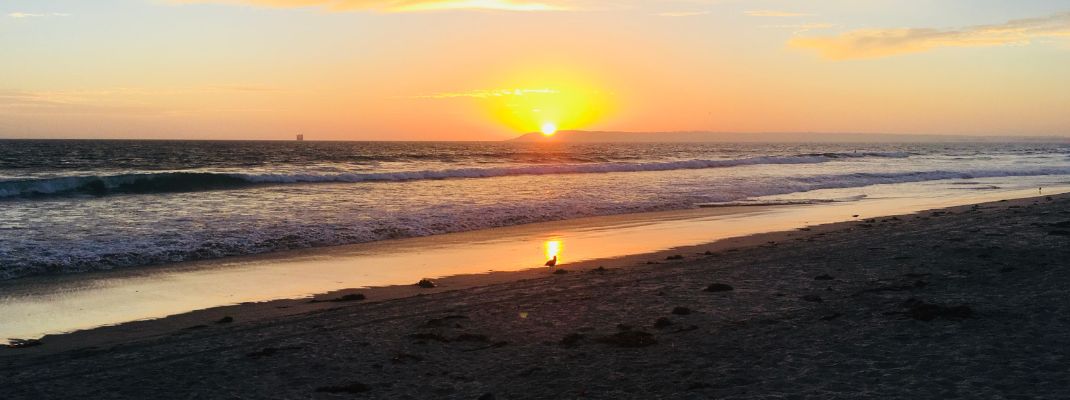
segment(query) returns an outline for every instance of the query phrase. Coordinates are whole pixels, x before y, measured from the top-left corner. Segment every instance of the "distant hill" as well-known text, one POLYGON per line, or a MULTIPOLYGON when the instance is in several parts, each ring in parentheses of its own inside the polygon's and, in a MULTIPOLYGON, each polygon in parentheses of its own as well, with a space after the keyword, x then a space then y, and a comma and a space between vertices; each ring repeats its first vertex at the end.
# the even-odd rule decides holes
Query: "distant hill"
POLYGON ((510 140, 521 142, 559 142, 582 143, 631 142, 789 142, 838 142, 842 143, 861 142, 895 143, 924 142, 940 143, 989 142, 1070 143, 1070 137, 1052 136, 1033 136, 1029 137, 1003 136, 920 135, 902 134, 822 133, 736 133, 714 132, 623 132, 601 131, 561 131, 549 137, 537 132, 526 134, 510 140))

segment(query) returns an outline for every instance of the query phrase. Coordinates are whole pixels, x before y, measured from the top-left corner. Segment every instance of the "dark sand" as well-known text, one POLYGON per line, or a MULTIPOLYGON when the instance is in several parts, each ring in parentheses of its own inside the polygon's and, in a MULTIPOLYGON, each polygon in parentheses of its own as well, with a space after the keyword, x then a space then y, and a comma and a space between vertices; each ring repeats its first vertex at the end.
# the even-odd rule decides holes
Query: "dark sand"
MULTIPOLYGON (((367 300, 310 303, 296 300, 217 309, 165 319, 46 338, 41 346, 0 350, 0 399, 85 398, 445 398, 471 399, 560 398, 1070 398, 1070 196, 1055 196, 826 226, 804 231, 772 234, 608 262, 606 270, 592 270, 593 265, 568 267, 563 275, 543 271, 492 275, 463 284, 448 280, 435 289, 391 288, 362 291, 367 300), (718 282, 734 289, 716 292, 718 282), (218 322, 224 315, 233 316, 233 322, 218 322)), ((324 300, 337 299, 341 293, 319 297, 324 300)))

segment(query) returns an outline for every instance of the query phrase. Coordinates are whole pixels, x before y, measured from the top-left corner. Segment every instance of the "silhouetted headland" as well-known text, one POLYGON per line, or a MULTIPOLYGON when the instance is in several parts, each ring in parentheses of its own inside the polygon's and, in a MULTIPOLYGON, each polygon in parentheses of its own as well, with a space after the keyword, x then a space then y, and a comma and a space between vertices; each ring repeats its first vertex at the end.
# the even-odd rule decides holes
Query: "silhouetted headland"
POLYGON ((520 142, 610 143, 618 142, 639 143, 676 142, 762 142, 795 143, 813 142, 828 143, 1065 143, 1070 142, 1070 138, 1055 136, 1032 136, 1024 137, 994 136, 934 135, 904 134, 847 133, 772 132, 762 133, 708 132, 631 132, 609 131, 585 131, 570 130, 557 132, 551 137, 535 131, 510 140, 520 142))

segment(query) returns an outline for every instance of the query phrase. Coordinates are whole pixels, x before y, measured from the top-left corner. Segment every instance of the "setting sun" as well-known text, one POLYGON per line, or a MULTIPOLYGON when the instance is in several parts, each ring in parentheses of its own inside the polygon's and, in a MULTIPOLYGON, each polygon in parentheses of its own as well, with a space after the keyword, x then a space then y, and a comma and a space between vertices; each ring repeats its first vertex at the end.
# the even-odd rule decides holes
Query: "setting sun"
POLYGON ((542 125, 541 130, 542 134, 546 136, 550 136, 554 135, 557 131, 557 125, 551 122, 547 122, 542 125))
POLYGON ((510 131, 518 133, 539 132, 549 137, 563 127, 570 129, 588 129, 604 120, 615 112, 615 103, 609 91, 604 88, 608 86, 601 78, 579 66, 560 65, 556 66, 540 66, 529 69, 508 72, 499 77, 489 86, 497 88, 491 94, 480 99, 493 120, 510 131))

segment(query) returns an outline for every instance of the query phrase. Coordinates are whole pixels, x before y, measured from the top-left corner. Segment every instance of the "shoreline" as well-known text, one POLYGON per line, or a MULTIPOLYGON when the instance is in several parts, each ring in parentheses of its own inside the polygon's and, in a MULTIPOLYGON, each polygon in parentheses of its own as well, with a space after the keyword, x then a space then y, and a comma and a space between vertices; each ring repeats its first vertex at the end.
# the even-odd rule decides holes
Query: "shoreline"
MULTIPOLYGON (((198 261, 141 269, 136 268, 22 280, 0 286, 6 296, 0 298, 0 344, 8 343, 2 339, 33 339, 45 336, 64 336, 101 328, 116 332, 104 337, 138 338, 146 333, 199 325, 201 315, 216 316, 217 311, 240 305, 247 319, 261 319, 303 312, 308 306, 303 303, 314 297, 374 289, 390 299, 426 292, 412 290, 412 284, 423 278, 442 279, 441 287, 455 289, 540 276, 545 270, 538 267, 554 253, 564 256, 560 265, 571 269, 578 260, 581 268, 601 263, 628 265, 632 260, 681 248, 707 246, 727 239, 747 241, 747 237, 839 222, 884 215, 894 215, 980 202, 1034 196, 1033 191, 1020 189, 928 196, 908 184, 876 185, 867 190, 872 196, 847 196, 863 200, 760 206, 718 207, 590 217, 397 240, 198 261)), ((806 196, 841 198, 837 189, 811 192, 806 196)), ((1050 188, 1055 193, 1070 192, 1070 185, 1050 188)))
MULTIPOLYGON (((335 300, 358 293, 366 298, 358 303, 383 302, 452 291, 459 291, 526 280, 549 278, 549 270, 541 267, 514 270, 491 270, 484 272, 447 275, 440 277, 431 276, 437 287, 429 289, 410 284, 352 287, 312 293, 304 297, 293 297, 215 306, 158 317, 132 320, 61 333, 50 333, 38 338, 28 337, 14 337, 7 340, 39 340, 50 345, 32 348, 32 352, 54 353, 86 347, 104 346, 170 334, 177 330, 199 327, 228 317, 243 322, 263 321, 334 309, 349 304, 335 300)), ((564 264, 561 269, 585 271, 597 268, 623 268, 673 262, 666 258, 681 255, 702 255, 708 252, 736 251, 794 240, 805 234, 822 235, 851 227, 868 220, 869 216, 857 219, 801 226, 792 230, 774 230, 735 236, 648 252, 590 259, 564 264)), ((769 205, 761 207, 743 205, 727 207, 718 207, 593 217, 555 222, 547 222, 492 229, 506 231, 527 231, 553 224, 569 227, 590 228, 612 221, 639 224, 645 221, 671 221, 723 215, 734 216, 771 210, 785 205, 769 205)), ((302 249, 281 254, 282 257, 301 259, 326 252, 359 253, 375 242, 328 248, 302 249)), ((921 210, 893 216, 904 217, 944 210, 955 210, 979 204, 996 204, 1001 203, 1022 204, 1050 197, 1045 195, 921 210)), ((209 269, 232 260, 223 259, 181 263, 180 269, 209 269)), ((243 264, 280 258, 280 254, 261 254, 241 257, 243 264)), ((102 273, 154 277, 154 270, 119 270, 102 273)), ((482 234, 485 230, 443 235, 462 237, 482 234)), ((421 242, 439 237, 425 237, 400 240, 421 242)), ((786 204, 790 206, 813 207, 821 204, 786 204)), ((5 355, 4 347, 0 346, 0 359, 5 355)), ((63 279, 76 279, 80 276, 62 276, 63 279)), ((881 215, 876 218, 888 218, 894 215, 881 215)))
POLYGON ((1058 398, 1070 394, 1064 372, 1070 358, 1070 303, 1063 294, 1070 275, 1066 225, 1070 225, 1070 194, 947 208, 909 215, 816 226, 807 231, 780 232, 722 241, 712 247, 692 247, 628 258, 628 264, 598 270, 573 267, 565 275, 513 273, 510 281, 453 290, 445 279, 441 288, 387 301, 369 289, 367 301, 311 303, 302 311, 256 321, 228 311, 234 322, 216 323, 210 310, 174 318, 133 324, 189 323, 179 319, 199 315, 198 323, 153 335, 125 335, 114 327, 45 338, 43 346, 0 350, 0 373, 9 383, 0 388, 4 398, 111 397, 127 398, 208 396, 334 398, 336 394, 362 393, 382 398, 474 398, 489 394, 503 398, 585 397, 590 398, 712 397, 747 398, 768 396, 921 398, 1025 396, 1058 398), (93 335, 107 335, 119 341, 93 342, 93 335), (666 260, 667 255, 684 254, 684 260, 666 260), (733 290, 722 292, 712 284, 729 285, 733 290))
MULTIPOLYGON (((4 398, 188 396, 192 395, 333 398, 332 393, 363 393, 388 398, 474 398, 487 393, 506 398, 577 397, 602 398, 698 397, 745 398, 768 396, 837 397, 1061 397, 1070 394, 1064 372, 1070 358, 1070 303, 1063 294, 1070 277, 1066 224, 1070 227, 1070 195, 1065 194, 945 208, 907 215, 821 225, 804 230, 763 234, 570 268, 562 275, 533 271, 490 274, 484 277, 511 277, 465 288, 453 287, 462 277, 442 279, 440 288, 423 291, 411 286, 361 290, 365 301, 288 304, 287 313, 257 320, 236 312, 254 306, 238 306, 45 338, 42 346, 0 350, 0 374, 11 383, 0 388, 4 398), (732 287, 724 293, 713 283, 732 287)), ((350 292, 339 292, 318 298, 332 300, 350 292)))

